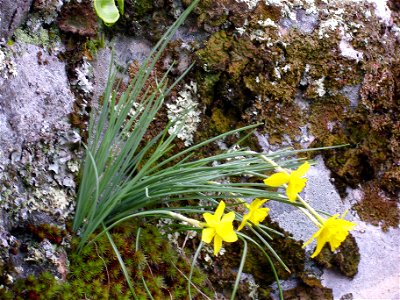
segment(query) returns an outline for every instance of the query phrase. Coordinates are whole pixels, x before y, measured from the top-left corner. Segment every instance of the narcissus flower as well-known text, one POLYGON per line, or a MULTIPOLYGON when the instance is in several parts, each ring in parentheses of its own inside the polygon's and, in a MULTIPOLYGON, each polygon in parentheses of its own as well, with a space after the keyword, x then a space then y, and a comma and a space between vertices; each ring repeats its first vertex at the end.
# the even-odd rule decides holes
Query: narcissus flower
POLYGON ((266 218, 268 214, 270 209, 268 208, 259 208, 269 199, 260 199, 256 198, 250 205, 246 203, 244 204, 249 211, 247 214, 243 216, 243 219, 238 229, 239 231, 245 226, 248 221, 251 221, 254 225, 258 225, 261 222, 266 218))
POLYGON ((326 243, 329 243, 332 252, 335 251, 346 238, 351 230, 357 225, 354 223, 343 219, 344 215, 340 219, 338 213, 325 221, 320 228, 303 246, 303 248, 312 242, 313 238, 317 240, 317 246, 315 251, 311 256, 311 258, 315 257, 319 254, 326 243))
POLYGON ((278 187, 287 183, 286 194, 288 198, 292 202, 296 200, 298 194, 302 191, 305 186, 307 179, 306 178, 302 178, 310 168, 310 164, 308 162, 304 162, 298 169, 291 172, 290 174, 285 172, 280 172, 272 175, 268 178, 263 181, 267 186, 278 187))
POLYGON ((208 213, 204 213, 203 216, 206 222, 205 228, 202 231, 202 241, 206 243, 211 243, 212 239, 214 239, 214 255, 218 254, 222 246, 222 241, 227 242, 234 242, 238 240, 237 234, 235 232, 233 226, 233 222, 235 218, 234 212, 230 212, 224 215, 225 204, 222 200, 218 206, 216 210, 214 215, 208 213))

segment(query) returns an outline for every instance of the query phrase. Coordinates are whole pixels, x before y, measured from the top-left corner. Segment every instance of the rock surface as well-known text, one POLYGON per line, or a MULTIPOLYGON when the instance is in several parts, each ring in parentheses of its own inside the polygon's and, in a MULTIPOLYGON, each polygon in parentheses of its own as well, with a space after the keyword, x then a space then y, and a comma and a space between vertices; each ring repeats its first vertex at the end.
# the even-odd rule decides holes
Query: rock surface
POLYGON ((22 24, 29 10, 33 0, 0 0, 0 42, 5 41, 12 36, 15 29, 22 24))
POLYGON ((18 149, 23 143, 36 142, 42 139, 49 138, 60 126, 60 121, 66 118, 71 111, 74 98, 69 87, 65 66, 55 55, 50 55, 43 49, 34 45, 27 45, 18 50, 14 61, 17 66, 16 77, 0 78, 0 126, 1 130, 0 143, 0 153, 6 156, 10 149, 18 149))
MULTIPOLYGON (((313 244, 302 250, 300 241, 308 240, 317 229, 296 209, 273 202, 269 203, 271 219, 293 236, 297 248, 290 244, 282 245, 284 252, 297 251, 302 261, 288 259, 298 273, 285 282, 288 297, 362 299, 370 297, 394 299, 398 296, 398 259, 400 159, 399 155, 400 59, 400 8, 396 1, 362 0, 333 1, 323 0, 218 0, 202 2, 168 46, 152 79, 159 79, 157 71, 165 71, 174 60, 178 62, 170 74, 173 82, 194 61, 195 65, 181 84, 174 90, 157 127, 163 128, 174 110, 168 110, 177 100, 188 99, 197 107, 196 116, 200 120, 196 132, 191 132, 195 143, 242 125, 259 122, 266 125, 259 128, 258 141, 265 152, 288 147, 302 148, 350 144, 345 148, 322 152, 308 174, 308 184, 303 194, 313 207, 332 214, 341 213, 348 209, 347 219, 359 223, 350 242, 335 261, 344 264, 338 268, 354 278, 350 280, 337 271, 327 270, 309 258, 313 244), (362 221, 383 227, 372 227, 362 221)), ((73 214, 80 153, 77 149, 80 138, 73 126, 79 128, 83 139, 89 113, 100 96, 107 79, 113 44, 118 67, 125 69, 134 61, 141 62, 152 46, 188 1, 127 1, 126 12, 113 27, 96 26, 96 17, 89 1, 35 0, 26 24, 17 29, 12 41, 0 48, 0 284, 11 286, 13 279, 42 272, 45 268, 61 278, 66 278, 68 261, 65 250, 70 238, 66 224, 73 214), (74 18, 80 10, 83 15, 74 18)), ((32 2, 0 0, 0 39, 8 40, 23 20, 32 2)), ((269 294, 268 288, 252 280, 251 291, 244 299, 269 294)), ((184 142, 177 140, 177 147, 185 147, 184 142)), ((324 266, 330 266, 332 261, 325 261, 324 266)), ((129 71, 135 72, 136 63, 129 71)), ((226 263, 222 255, 220 263, 226 263)))

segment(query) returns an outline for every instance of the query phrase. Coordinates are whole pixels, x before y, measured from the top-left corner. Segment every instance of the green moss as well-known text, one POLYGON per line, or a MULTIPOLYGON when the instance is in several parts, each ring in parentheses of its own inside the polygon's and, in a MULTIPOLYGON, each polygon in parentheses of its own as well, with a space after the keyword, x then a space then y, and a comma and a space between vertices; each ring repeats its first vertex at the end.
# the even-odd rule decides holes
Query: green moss
POLYGON ((125 4, 127 7, 128 12, 130 10, 129 7, 132 7, 134 14, 137 18, 141 18, 145 16, 147 14, 152 11, 153 7, 153 1, 149 0, 131 0, 127 1, 124 2, 126 2, 125 4))
MULTIPOLYGON (((76 250, 79 241, 76 237, 72 241, 72 249, 69 255, 70 265, 70 271, 65 282, 56 280, 51 273, 43 273, 38 277, 30 276, 25 279, 20 279, 12 286, 0 290, 0 299, 77 299, 83 298, 98 299, 131 299, 131 295, 117 260, 107 239, 103 237, 94 243, 87 246, 78 254, 76 250)), ((126 224, 112 231, 112 235, 114 242, 119 245, 119 250, 134 284, 135 291, 139 298, 146 299, 147 295, 140 277, 143 276, 150 291, 155 299, 164 299, 169 298, 171 292, 187 296, 187 281, 181 274, 173 271, 179 269, 186 277, 190 271, 190 261, 181 256, 174 250, 166 239, 159 234, 155 226, 145 225, 140 237, 140 251, 135 251, 136 227, 131 224, 126 224), (172 273, 176 276, 167 276, 172 273)), ((211 296, 210 291, 204 286, 206 277, 196 268, 193 277, 193 282, 205 293, 211 296)), ((196 296, 196 289, 192 292, 196 296)))
POLYGON ((213 100, 214 100, 215 94, 214 89, 220 78, 220 74, 218 73, 202 73, 198 72, 198 76, 196 77, 196 81, 198 84, 198 89, 200 97, 202 103, 207 106, 211 105, 213 100))
POLYGON ((228 36, 225 31, 220 31, 213 34, 206 43, 206 47, 196 52, 196 54, 200 60, 204 69, 207 71, 209 70, 214 71, 224 71, 227 67, 230 60, 230 57, 228 52, 232 45, 232 37, 228 36))
POLYGON ((36 32, 34 32, 22 29, 23 28, 17 28, 14 33, 14 37, 16 41, 20 41, 24 43, 36 45, 48 48, 50 48, 54 46, 60 40, 58 35, 55 31, 42 28, 41 28, 36 32))
POLYGON ((211 118, 216 131, 216 132, 223 133, 229 131, 231 128, 231 126, 229 118, 220 110, 216 108, 214 108, 212 112, 212 114, 211 118))

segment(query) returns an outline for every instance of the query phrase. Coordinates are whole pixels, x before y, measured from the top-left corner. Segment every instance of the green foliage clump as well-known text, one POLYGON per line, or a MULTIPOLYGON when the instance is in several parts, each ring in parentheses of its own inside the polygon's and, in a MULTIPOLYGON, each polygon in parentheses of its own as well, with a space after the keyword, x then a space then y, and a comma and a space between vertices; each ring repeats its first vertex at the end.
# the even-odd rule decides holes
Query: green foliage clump
MULTIPOLYGON (((73 238, 70 256, 70 270, 66 281, 57 280, 50 272, 44 272, 37 278, 31 275, 24 279, 20 279, 10 288, 0 289, 0 299, 85 299, 131 299, 132 297, 119 263, 107 238, 103 237, 83 248, 79 255, 76 250, 79 240, 73 238)), ((135 281, 134 287, 138 299, 147 299, 149 292, 154 299, 167 299, 171 296, 175 299, 183 299, 187 294, 187 281, 185 277, 190 271, 190 262, 175 251, 167 240, 158 231, 154 225, 144 225, 140 235, 139 250, 136 252, 136 240, 137 236, 136 225, 126 223, 110 232, 118 248, 130 275, 135 281), (145 287, 141 278, 145 279, 145 287)), ((205 286, 206 277, 197 267, 193 274, 192 282, 199 288, 192 290, 194 297, 202 298, 196 294, 199 290, 210 297, 212 292, 205 286)))

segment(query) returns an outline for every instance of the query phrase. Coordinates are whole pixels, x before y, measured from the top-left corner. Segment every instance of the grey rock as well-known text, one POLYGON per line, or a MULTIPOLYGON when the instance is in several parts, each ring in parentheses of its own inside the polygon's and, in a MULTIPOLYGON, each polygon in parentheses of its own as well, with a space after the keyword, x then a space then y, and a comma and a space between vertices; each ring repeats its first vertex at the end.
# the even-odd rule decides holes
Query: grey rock
POLYGON ((0 157, 8 154, 10 150, 18 149, 24 142, 35 142, 52 136, 54 132, 64 126, 62 121, 71 111, 74 98, 69 88, 67 76, 64 63, 60 61, 57 57, 49 54, 39 47, 32 45, 25 45, 22 54, 15 58, 15 63, 17 67, 17 75, 11 78, 5 79, 0 78, 0 157), (47 63, 40 63, 37 56, 41 56, 41 60, 47 63))
POLYGON ((29 10, 33 0, 0 0, 0 41, 5 41, 10 38, 16 28, 21 25, 25 18, 29 10))
POLYGON ((300 9, 296 11, 296 20, 293 20, 289 18, 284 18, 280 23, 281 26, 286 29, 293 28, 295 28, 306 34, 311 34, 317 26, 318 24, 318 15, 316 14, 307 14, 305 10, 301 9, 300 9))

